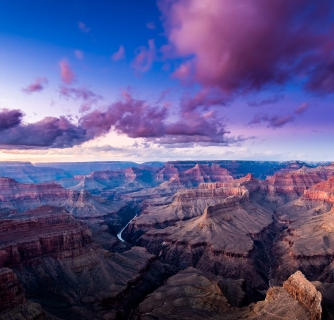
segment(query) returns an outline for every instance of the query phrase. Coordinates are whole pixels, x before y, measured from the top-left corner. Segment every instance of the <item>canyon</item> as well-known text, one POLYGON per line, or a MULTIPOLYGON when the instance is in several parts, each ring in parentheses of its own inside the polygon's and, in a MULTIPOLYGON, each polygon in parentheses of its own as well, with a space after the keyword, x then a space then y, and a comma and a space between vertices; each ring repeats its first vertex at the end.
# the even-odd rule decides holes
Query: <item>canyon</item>
POLYGON ((334 185, 334 163, 235 161, 180 161, 137 163, 127 162, 57 163, 33 164, 26 162, 5 162, 0 165, 0 319, 129 319, 133 320, 146 319, 334 319, 334 185))

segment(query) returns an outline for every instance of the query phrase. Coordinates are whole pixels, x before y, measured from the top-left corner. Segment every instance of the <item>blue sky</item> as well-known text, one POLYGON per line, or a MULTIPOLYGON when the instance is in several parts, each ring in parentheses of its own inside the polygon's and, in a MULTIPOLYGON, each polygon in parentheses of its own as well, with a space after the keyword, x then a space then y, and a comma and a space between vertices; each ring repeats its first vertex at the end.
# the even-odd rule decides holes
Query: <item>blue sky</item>
POLYGON ((182 159, 333 160, 334 117, 333 106, 334 76, 333 3, 328 0, 312 0, 274 1, 269 5, 262 7, 259 0, 237 3, 230 0, 206 0, 144 1, 126 0, 76 1, 5 1, 0 2, 0 67, 0 131, 0 160, 60 161, 123 160, 137 161, 182 159))

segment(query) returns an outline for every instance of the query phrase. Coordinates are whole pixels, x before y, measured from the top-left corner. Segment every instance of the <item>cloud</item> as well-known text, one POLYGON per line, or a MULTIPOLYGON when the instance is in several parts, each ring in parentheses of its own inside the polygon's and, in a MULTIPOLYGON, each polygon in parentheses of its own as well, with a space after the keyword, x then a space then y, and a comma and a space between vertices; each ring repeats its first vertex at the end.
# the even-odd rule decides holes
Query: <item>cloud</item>
POLYGON ((84 59, 84 55, 83 51, 79 50, 75 50, 74 53, 76 58, 80 60, 84 59))
POLYGON ((151 67, 156 57, 156 51, 155 44, 153 39, 152 39, 148 41, 148 47, 143 46, 138 48, 136 56, 132 64, 133 68, 140 72, 147 72, 151 67))
POLYGON ((185 94, 181 100, 181 103, 182 109, 186 111, 190 111, 195 110, 203 106, 205 110, 212 106, 225 105, 228 101, 228 97, 218 90, 204 88, 199 91, 192 97, 186 95, 185 94))
POLYGON ((78 24, 79 29, 83 32, 88 33, 90 32, 91 28, 88 28, 84 23, 79 21, 78 24))
POLYGON ((333 0, 274 0, 268 1, 250 0, 246 1, 224 0, 177 0, 173 1, 160 1, 159 5, 164 17, 165 27, 169 40, 169 44, 173 46, 175 56, 184 60, 174 74, 178 78, 192 80, 199 83, 204 87, 217 88, 228 94, 240 94, 265 88, 272 85, 283 85, 289 81, 303 84, 306 90, 322 93, 329 93, 334 92, 334 68, 333 43, 334 31, 333 26, 334 4, 333 0))
MULTIPOLYGON (((83 142, 88 138, 84 131, 70 122, 67 118, 63 117, 58 118, 52 117, 47 117, 35 123, 29 124, 25 124, 21 122, 22 112, 19 110, 10 110, 18 112, 21 116, 16 118, 16 122, 9 127, 9 125, 1 132, 0 139, 0 146, 5 149, 22 148, 26 149, 51 148, 63 148, 70 147, 83 142)), ((2 111, 0 114, 0 118, 7 117, 8 119, 8 111, 5 115, 2 111)))
POLYGON ((284 98, 284 95, 282 93, 281 95, 277 95, 273 97, 269 98, 256 102, 248 102, 248 105, 251 107, 257 107, 270 104, 273 104, 279 101, 284 98))
POLYGON ((22 88, 23 91, 28 94, 36 92, 39 92, 43 90, 48 83, 48 79, 45 77, 37 77, 34 82, 31 83, 31 84, 24 88, 22 88))
POLYGON ((282 127, 288 123, 292 122, 296 119, 291 115, 290 114, 284 115, 276 115, 270 116, 267 114, 258 114, 254 116, 254 117, 249 123, 249 125, 258 124, 262 122, 266 122, 268 123, 267 127, 275 129, 277 128, 281 128, 282 127))
POLYGON ((146 25, 147 28, 151 30, 157 29, 156 28, 155 24, 152 20, 150 23, 149 21, 146 25))
POLYGON ((72 87, 69 87, 62 85, 59 88, 59 90, 60 96, 69 99, 80 100, 84 101, 83 102, 80 107, 80 112, 83 113, 89 111, 93 105, 103 98, 103 96, 92 91, 85 87, 76 88, 72 87))
POLYGON ((307 103, 303 103, 294 111, 296 114, 300 114, 299 115, 304 113, 309 108, 309 104, 307 103))
POLYGON ((62 81, 66 84, 71 84, 75 79, 75 75, 73 71, 66 60, 63 60, 59 62, 60 69, 60 73, 62 81))
POLYGON ((20 110, 15 110, 1 109, 0 114, 0 131, 6 130, 16 126, 20 123, 23 116, 23 112, 20 110))
POLYGON ((94 92, 85 87, 77 88, 71 87, 67 87, 61 84, 60 88, 59 93, 60 91, 61 96, 68 98, 86 100, 84 101, 95 99, 93 100, 98 100, 104 98, 100 95, 94 92))
POLYGON ((125 50, 123 46, 121 45, 119 48, 119 50, 113 54, 112 53, 111 59, 114 61, 119 61, 125 58, 125 50))
MULTIPOLYGON (((47 117, 35 123, 26 124, 22 122, 23 113, 19 110, 1 110, 0 115, 0 127, 2 131, 0 137, 0 144, 2 148, 12 149, 17 147, 30 149, 47 148, 68 148, 102 136, 111 131, 132 138, 141 138, 146 142, 162 145, 184 146, 199 145, 227 145, 242 140, 242 138, 233 139, 226 136, 230 133, 225 129, 224 119, 213 111, 206 112, 181 110, 179 118, 173 121, 169 117, 167 105, 157 106, 151 105, 145 101, 134 99, 128 92, 124 92, 121 100, 111 104, 103 110, 98 109, 84 115, 74 125, 67 117, 47 117)), ((94 95, 90 91, 83 93, 78 89, 69 88, 68 95, 89 100, 94 95)))

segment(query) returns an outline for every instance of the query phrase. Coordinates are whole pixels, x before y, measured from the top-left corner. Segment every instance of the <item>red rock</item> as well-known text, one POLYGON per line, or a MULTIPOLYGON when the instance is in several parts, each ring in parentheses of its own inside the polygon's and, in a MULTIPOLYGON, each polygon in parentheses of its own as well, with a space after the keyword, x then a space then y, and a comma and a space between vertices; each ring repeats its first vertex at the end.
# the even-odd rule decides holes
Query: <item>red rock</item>
POLYGON ((0 251, 0 266, 14 266, 19 264, 26 260, 47 254, 59 258, 72 257, 80 254, 86 244, 91 242, 91 233, 86 225, 76 220, 67 212, 64 209, 47 206, 43 206, 35 210, 28 211, 24 214, 15 216, 10 219, 0 220, 0 232, 1 236, 0 251))

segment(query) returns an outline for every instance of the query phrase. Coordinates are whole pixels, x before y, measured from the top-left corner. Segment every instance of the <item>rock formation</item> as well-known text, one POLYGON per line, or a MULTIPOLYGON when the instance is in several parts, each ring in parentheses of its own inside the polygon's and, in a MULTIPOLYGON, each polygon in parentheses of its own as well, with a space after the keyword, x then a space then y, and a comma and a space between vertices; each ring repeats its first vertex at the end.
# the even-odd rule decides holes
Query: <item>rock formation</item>
POLYGON ((25 303, 26 301, 23 291, 22 285, 19 282, 15 274, 11 269, 7 268, 0 268, 0 311, 12 309, 18 305, 25 303))
MULTIPOLYGON (((225 292, 221 289, 222 283, 227 280, 205 273, 193 268, 188 268, 171 277, 164 286, 158 289, 150 295, 140 304, 138 312, 141 319, 145 320, 154 319, 197 319, 225 319, 229 320, 242 319, 266 320, 281 319, 291 320, 298 319, 304 319, 317 320, 321 319, 322 310, 321 305, 321 293, 317 291, 313 285, 305 279, 305 278, 300 272, 293 275, 285 282, 283 287, 276 287, 270 288, 267 292, 265 300, 249 306, 240 308, 233 308, 229 302, 230 298, 229 293, 225 292)), ((235 292, 241 293, 242 289, 238 287, 238 283, 234 283, 233 288, 235 292)))
MULTIPOLYGON (((76 170, 75 165, 69 165, 70 172, 67 178, 45 183, 20 183, 9 177, 0 177, 0 309, 0 319, 132 319, 258 319, 334 319, 334 300, 332 296, 334 277, 334 164, 315 167, 298 162, 291 163, 239 161, 175 161, 162 164, 100 163, 78 165, 76 176, 71 176, 76 170), (127 242, 119 241, 115 236, 130 221, 122 236, 127 242)), ((56 171, 46 170, 46 177, 56 171)), ((13 172, 18 175, 17 167, 13 172)))

